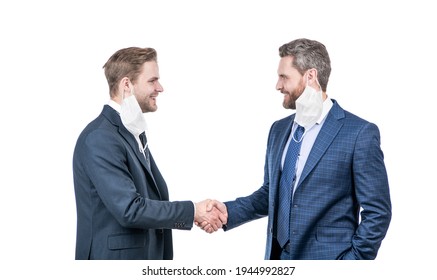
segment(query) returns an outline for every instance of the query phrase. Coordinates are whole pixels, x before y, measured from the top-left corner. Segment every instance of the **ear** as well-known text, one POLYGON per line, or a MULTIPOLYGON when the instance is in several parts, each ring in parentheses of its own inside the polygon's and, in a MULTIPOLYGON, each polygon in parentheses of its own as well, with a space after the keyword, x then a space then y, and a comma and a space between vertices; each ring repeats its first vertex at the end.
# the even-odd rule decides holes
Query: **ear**
POLYGON ((121 98, 125 98, 131 95, 131 93, 133 90, 133 86, 128 77, 125 77, 121 79, 119 83, 119 94, 121 98))
POLYGON ((313 68, 309 69, 307 73, 308 73, 308 81, 309 85, 314 85, 315 82, 316 84, 317 76, 317 69, 313 68))
POLYGON ((311 87, 318 89, 316 90, 320 90, 321 89, 318 81, 318 73, 317 69, 313 68, 312 68, 308 70, 308 85, 313 86, 311 87))
POLYGON ((123 77, 125 78, 122 78, 120 82, 120 86, 121 86, 123 90, 130 90, 132 85, 129 78, 127 77, 123 77))

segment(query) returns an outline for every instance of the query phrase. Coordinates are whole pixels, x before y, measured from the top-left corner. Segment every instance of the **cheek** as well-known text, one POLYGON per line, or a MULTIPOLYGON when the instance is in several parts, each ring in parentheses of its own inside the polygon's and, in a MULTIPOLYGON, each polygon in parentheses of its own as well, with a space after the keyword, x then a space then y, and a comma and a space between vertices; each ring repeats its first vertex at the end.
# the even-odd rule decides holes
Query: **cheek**
POLYGON ((304 90, 305 86, 305 84, 297 83, 295 84, 293 84, 291 90, 296 94, 300 95, 300 93, 304 90))
POLYGON ((149 98, 152 93, 154 92, 154 88, 149 86, 145 86, 147 87, 143 87, 142 91, 145 98, 149 98))
POLYGON ((288 91, 286 92, 292 93, 296 87, 296 85, 292 82, 287 82, 289 83, 285 83, 284 86, 284 88, 288 91))

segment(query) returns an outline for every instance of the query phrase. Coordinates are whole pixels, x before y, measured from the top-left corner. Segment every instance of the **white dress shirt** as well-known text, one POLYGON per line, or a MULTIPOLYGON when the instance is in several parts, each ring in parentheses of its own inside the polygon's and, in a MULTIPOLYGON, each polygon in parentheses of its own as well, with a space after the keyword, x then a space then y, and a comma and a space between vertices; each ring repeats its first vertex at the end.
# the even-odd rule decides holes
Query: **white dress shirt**
MULTIPOLYGON (((121 105, 111 99, 110 99, 108 103, 108 105, 118 112, 120 115, 121 109, 121 105)), ((135 138, 138 144, 140 152, 146 157, 144 152, 145 148, 143 148, 143 145, 139 137, 139 136, 134 135, 135 138)), ((145 131, 147 137, 147 130, 146 132, 145 131)), ((148 146, 148 143, 147 144, 148 146)))

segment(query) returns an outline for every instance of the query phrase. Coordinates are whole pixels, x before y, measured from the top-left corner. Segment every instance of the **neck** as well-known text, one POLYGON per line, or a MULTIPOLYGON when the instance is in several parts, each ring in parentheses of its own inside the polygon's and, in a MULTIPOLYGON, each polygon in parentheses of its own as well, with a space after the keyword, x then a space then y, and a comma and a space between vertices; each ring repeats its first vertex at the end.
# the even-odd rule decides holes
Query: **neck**
POLYGON ((117 94, 116 96, 109 98, 112 100, 117 103, 121 105, 122 101, 122 98, 120 94, 117 94))

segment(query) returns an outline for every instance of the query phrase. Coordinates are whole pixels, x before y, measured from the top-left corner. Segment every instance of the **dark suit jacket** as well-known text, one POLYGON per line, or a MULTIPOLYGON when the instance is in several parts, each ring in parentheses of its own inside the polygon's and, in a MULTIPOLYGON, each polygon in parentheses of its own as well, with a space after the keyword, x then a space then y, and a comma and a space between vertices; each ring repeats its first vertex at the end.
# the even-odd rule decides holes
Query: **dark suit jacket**
POLYGON ((169 202, 169 196, 166 184, 156 165, 152 155, 150 170, 146 164, 144 155, 140 153, 138 145, 134 137, 122 124, 119 114, 110 106, 105 105, 101 114, 87 126, 78 138, 73 157, 73 171, 77 210, 77 226, 76 259, 173 259, 173 254, 171 229, 189 229, 193 226, 194 214, 194 205, 191 201, 175 202, 169 202))
MULTIPOLYGON (((380 135, 377 126, 343 110, 334 99, 334 104, 327 116, 308 158, 296 190, 291 210, 291 221, 290 238, 292 259, 374 259, 388 229, 391 218, 391 205, 387 175, 380 146, 380 135), (362 209, 360 221, 360 206, 362 209)), ((272 259, 276 241, 276 227, 275 222, 278 204, 278 190, 281 171, 281 157, 294 120, 294 114, 274 123, 269 134, 266 155, 263 186, 251 195, 226 203, 229 215, 226 231, 249 221, 268 215, 267 240, 265 258, 272 259)))

